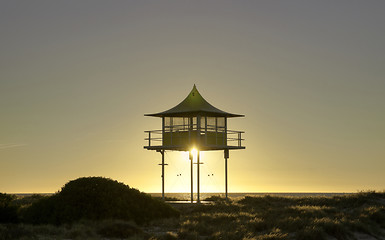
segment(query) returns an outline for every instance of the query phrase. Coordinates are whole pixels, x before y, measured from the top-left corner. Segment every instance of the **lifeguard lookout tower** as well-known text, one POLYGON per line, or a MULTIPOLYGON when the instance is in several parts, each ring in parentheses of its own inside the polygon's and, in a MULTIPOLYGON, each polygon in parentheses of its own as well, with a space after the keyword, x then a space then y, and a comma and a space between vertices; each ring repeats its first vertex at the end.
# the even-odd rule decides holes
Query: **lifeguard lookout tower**
POLYGON ((162 119, 162 130, 146 131, 148 145, 143 147, 148 150, 155 150, 161 153, 162 157, 162 189, 162 197, 164 200, 164 182, 165 178, 164 169, 165 164, 164 159, 164 155, 165 151, 189 151, 191 163, 191 202, 193 202, 193 157, 192 150, 197 149, 197 202, 200 202, 200 180, 199 176, 200 156, 199 151, 214 151, 223 150, 225 162, 225 196, 228 197, 227 172, 227 161, 229 157, 229 150, 246 149, 242 144, 243 139, 242 136, 243 131, 235 131, 227 129, 227 119, 235 117, 244 117, 244 115, 235 114, 226 112, 214 107, 205 100, 198 91, 195 84, 192 90, 186 98, 180 103, 174 107, 166 111, 152 114, 144 114, 147 116, 158 117, 162 119))

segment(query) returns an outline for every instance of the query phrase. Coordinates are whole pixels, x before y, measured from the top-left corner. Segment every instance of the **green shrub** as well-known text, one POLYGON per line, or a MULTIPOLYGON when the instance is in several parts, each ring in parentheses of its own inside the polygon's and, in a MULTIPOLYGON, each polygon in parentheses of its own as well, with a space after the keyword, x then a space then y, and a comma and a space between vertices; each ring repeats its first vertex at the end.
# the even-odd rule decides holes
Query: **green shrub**
POLYGON ((31 206, 25 209, 22 214, 25 222, 39 224, 49 223, 54 224, 71 223, 82 219, 95 220, 111 219, 132 220, 139 224, 145 223, 155 219, 162 218, 175 217, 179 216, 179 212, 170 206, 159 200, 153 199, 150 195, 143 193, 124 184, 110 179, 99 177, 89 177, 85 178, 80 178, 69 182, 57 193, 53 195, 34 202, 31 206))
POLYGON ((229 199, 223 198, 225 197, 218 196, 212 195, 214 196, 211 196, 207 198, 204 199, 204 201, 208 201, 218 203, 227 203, 225 202, 229 203, 232 201, 229 199))
POLYGON ((378 224, 383 228, 385 228, 385 206, 377 207, 373 206, 366 209, 368 215, 370 219, 378 224))
POLYGON ((297 232, 296 233, 296 239, 299 240, 310 240, 308 239, 315 240, 322 240, 326 239, 326 235, 322 229, 318 227, 310 226, 308 226, 303 229, 297 232))
POLYGON ((165 234, 158 237, 157 239, 162 240, 177 240, 178 238, 177 234, 168 232, 168 233, 165 234))
POLYGON ((0 223, 14 223, 18 222, 17 207, 11 205, 11 203, 14 198, 14 196, 8 194, 0 193, 0 223))
POLYGON ((19 208, 27 207, 31 205, 35 202, 36 202, 41 199, 45 198, 45 196, 37 194, 35 194, 31 195, 22 197, 14 198, 11 204, 16 207, 19 208))
POLYGON ((107 221, 103 221, 100 225, 98 230, 97 233, 103 237, 108 238, 128 238, 136 235, 143 234, 143 231, 134 224, 127 222, 116 220, 111 220, 107 221))
POLYGON ((288 238, 288 234, 286 233, 282 233, 281 230, 276 228, 277 229, 275 229, 267 234, 263 234, 257 237, 257 240, 284 240, 288 238))
POLYGON ((325 232, 330 235, 338 238, 339 239, 347 239, 348 235, 348 232, 343 225, 340 220, 335 220, 328 218, 324 217, 326 218, 316 219, 314 220, 313 224, 316 226, 320 228, 325 232))
POLYGON ((4 225, 0 225, 0 240, 21 239, 26 236, 29 236, 34 237, 34 233, 28 228, 21 224, 8 224, 4 225))

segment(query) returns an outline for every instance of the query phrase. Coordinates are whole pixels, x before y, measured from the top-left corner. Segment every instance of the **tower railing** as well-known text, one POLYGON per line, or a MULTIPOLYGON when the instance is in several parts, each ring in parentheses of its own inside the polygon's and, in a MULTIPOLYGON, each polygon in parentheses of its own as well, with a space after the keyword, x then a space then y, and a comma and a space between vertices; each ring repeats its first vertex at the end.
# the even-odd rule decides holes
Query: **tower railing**
POLYGON ((170 147, 174 148, 183 147, 190 144, 195 141, 198 144, 203 147, 217 147, 244 148, 243 144, 244 138, 242 138, 243 131, 227 130, 227 131, 223 128, 208 127, 205 129, 197 130, 194 127, 193 130, 175 130, 179 128, 165 128, 165 131, 159 130, 155 130, 145 131, 147 136, 145 139, 147 142, 147 146, 144 148, 159 147, 170 147))

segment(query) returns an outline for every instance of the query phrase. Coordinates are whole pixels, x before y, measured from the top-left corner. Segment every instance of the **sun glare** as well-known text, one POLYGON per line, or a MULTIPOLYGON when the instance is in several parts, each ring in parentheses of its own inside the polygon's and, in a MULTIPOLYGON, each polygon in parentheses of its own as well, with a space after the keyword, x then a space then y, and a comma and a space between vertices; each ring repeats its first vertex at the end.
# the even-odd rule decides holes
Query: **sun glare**
POLYGON ((196 148, 192 148, 191 152, 194 156, 197 155, 198 151, 196 148))
POLYGON ((192 160, 197 159, 198 151, 194 146, 190 151, 189 154, 189 160, 192 160))

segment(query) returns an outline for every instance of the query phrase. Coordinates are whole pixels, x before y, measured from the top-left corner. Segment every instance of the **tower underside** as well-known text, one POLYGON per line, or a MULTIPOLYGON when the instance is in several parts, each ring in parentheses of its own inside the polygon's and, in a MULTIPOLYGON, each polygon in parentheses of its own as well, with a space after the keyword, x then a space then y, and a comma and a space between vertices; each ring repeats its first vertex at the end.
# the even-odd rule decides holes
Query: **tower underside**
MULTIPOLYGON (((193 148, 192 147, 182 146, 144 146, 145 149, 150 150, 154 150, 159 151, 163 150, 176 151, 189 151, 193 148)), ((238 146, 200 146, 197 148, 201 151, 211 151, 226 150, 230 150, 245 149, 245 147, 243 146, 238 147, 238 146)))

